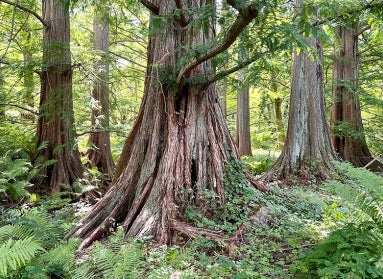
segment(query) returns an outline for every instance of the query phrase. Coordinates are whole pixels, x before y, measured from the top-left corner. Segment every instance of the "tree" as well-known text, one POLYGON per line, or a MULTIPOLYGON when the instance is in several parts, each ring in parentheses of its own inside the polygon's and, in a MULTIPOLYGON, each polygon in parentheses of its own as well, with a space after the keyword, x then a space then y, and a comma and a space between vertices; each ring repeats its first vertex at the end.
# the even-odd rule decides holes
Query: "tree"
POLYGON ((242 31, 258 14, 255 4, 251 2, 246 4, 241 1, 227 1, 239 11, 236 20, 218 42, 214 37, 214 26, 208 17, 200 17, 207 12, 214 12, 214 1, 180 1, 176 0, 152 1, 140 0, 151 12, 151 25, 152 35, 149 40, 147 57, 148 63, 143 100, 135 123, 127 139, 115 172, 115 176, 109 190, 88 215, 81 220, 81 224, 73 228, 66 237, 84 237, 81 247, 87 247, 95 240, 107 234, 112 225, 121 223, 127 236, 137 237, 150 235, 161 243, 171 243, 176 231, 185 231, 188 226, 183 220, 186 203, 197 208, 208 207, 202 196, 207 191, 214 193, 218 203, 225 203, 225 191, 223 183, 225 170, 225 161, 238 159, 236 148, 222 114, 215 86, 208 77, 214 76, 210 59, 228 48, 242 31), (193 13, 185 12, 192 9, 193 13))
MULTIPOLYGON (((331 169, 331 161, 335 159, 333 148, 331 144, 328 126, 326 120, 324 90, 323 71, 323 67, 322 63, 323 57, 321 42, 317 39, 312 37, 307 40, 317 59, 310 58, 309 52, 300 52, 294 51, 293 59, 291 89, 288 127, 286 141, 281 154, 277 161, 270 171, 264 177, 266 180, 285 179, 291 176, 300 176, 304 178, 313 175, 320 178, 327 178, 331 169)), ((303 1, 296 0, 295 4, 298 9, 303 6, 303 1)))
POLYGON ((358 23, 354 22, 351 26, 338 26, 339 47, 336 52, 333 67, 333 76, 334 82, 332 94, 334 101, 331 112, 331 122, 334 127, 332 136, 332 140, 334 147, 341 157, 350 162, 357 167, 363 167, 367 165, 371 170, 378 170, 382 167, 380 163, 373 158, 368 148, 365 137, 364 132, 361 113, 358 90, 359 69, 358 54, 358 23))
POLYGON ((79 152, 76 146, 75 137, 74 116, 72 94, 72 70, 70 49, 69 10, 65 7, 65 3, 59 0, 44 0, 42 9, 44 25, 43 40, 43 48, 42 69, 40 75, 41 82, 40 105, 40 115, 37 126, 37 143, 38 149, 37 156, 38 160, 44 159, 44 161, 52 160, 52 163, 41 169, 40 176, 35 185, 35 189, 41 192, 52 194, 59 191, 67 190, 68 185, 72 185, 76 180, 82 176, 83 170, 79 152))
MULTIPOLYGON (((238 146, 238 151, 240 156, 247 155, 251 155, 252 153, 251 145, 250 122, 249 99, 249 85, 243 85, 244 81, 244 69, 239 71, 239 80, 241 89, 239 91, 237 97, 237 102, 236 125, 236 142, 238 146)), ((240 47, 239 52, 239 57, 240 61, 244 61, 248 60, 248 50, 244 47, 240 47)))
MULTIPOLYGON (((282 98, 277 95, 278 96, 273 98, 274 108, 275 117, 276 131, 278 134, 278 148, 282 149, 283 145, 285 141, 285 138, 282 115, 282 98)), ((275 70, 272 70, 270 77, 271 92, 272 90, 276 95, 278 90, 277 81, 277 75, 275 70)))
POLYGON ((114 162, 111 153, 110 138, 108 130, 109 124, 109 63, 108 59, 109 45, 109 26, 106 19, 102 15, 98 14, 94 18, 93 30, 94 34, 94 48, 100 52, 100 59, 95 64, 95 77, 92 95, 94 104, 92 110, 92 117, 91 122, 96 131, 92 133, 89 138, 89 143, 91 146, 88 151, 88 157, 92 166, 96 166, 103 173, 108 175, 108 177, 112 177, 114 166, 114 162))

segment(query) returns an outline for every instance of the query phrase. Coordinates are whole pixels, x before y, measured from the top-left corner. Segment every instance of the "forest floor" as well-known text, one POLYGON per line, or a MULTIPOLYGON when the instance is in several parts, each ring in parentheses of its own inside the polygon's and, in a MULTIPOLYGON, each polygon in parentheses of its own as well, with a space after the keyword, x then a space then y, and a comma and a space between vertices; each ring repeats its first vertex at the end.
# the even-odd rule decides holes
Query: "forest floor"
MULTIPOLYGON (((76 279, 87 278, 167 278, 171 279, 202 278, 284 278, 383 278, 383 214, 381 210, 383 203, 383 178, 363 169, 356 169, 347 164, 338 164, 339 179, 335 181, 327 181, 320 184, 311 184, 288 186, 281 184, 270 185, 270 190, 266 193, 259 192, 257 199, 259 206, 254 211, 265 210, 263 216, 255 221, 251 218, 239 218, 241 231, 235 242, 201 236, 193 239, 178 238, 176 246, 158 245, 149 238, 136 240, 124 239, 122 229, 118 228, 108 239, 95 243, 87 250, 80 252, 76 251, 80 240, 61 241, 64 235, 86 210, 89 205, 83 202, 68 204, 68 200, 59 195, 53 199, 41 200, 32 207, 31 203, 0 210, 0 241, 8 235, 17 233, 24 242, 8 244, 8 248, 16 245, 20 246, 18 251, 6 249, 4 245, 0 245, 0 278, 72 278, 76 279)), ((201 227, 209 224, 214 227, 214 223, 206 223, 195 223, 201 227)), ((263 166, 261 162, 257 167, 263 166)))

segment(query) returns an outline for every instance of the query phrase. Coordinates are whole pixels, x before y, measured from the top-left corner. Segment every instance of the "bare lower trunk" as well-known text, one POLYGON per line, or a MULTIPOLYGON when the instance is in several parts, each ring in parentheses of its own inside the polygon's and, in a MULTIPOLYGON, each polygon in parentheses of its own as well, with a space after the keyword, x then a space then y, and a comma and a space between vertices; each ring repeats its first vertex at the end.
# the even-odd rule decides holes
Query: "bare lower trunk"
POLYGON ((334 68, 333 73, 335 85, 333 87, 333 96, 335 103, 332 108, 331 118, 333 127, 332 140, 334 147, 342 158, 350 162, 357 167, 363 167, 367 165, 371 170, 381 170, 383 166, 378 161, 368 164, 374 159, 369 150, 365 138, 358 95, 359 63, 357 58, 358 50, 358 38, 355 24, 354 30, 341 26, 339 28, 339 38, 341 46, 334 61, 334 68))
MULTIPOLYGON (((109 227, 122 223, 127 236, 137 237, 152 236, 161 243, 172 243, 174 237, 180 222, 185 221, 185 211, 188 206, 199 208, 210 208, 212 204, 206 204, 204 193, 214 193, 217 203, 221 204, 225 202, 224 185, 225 162, 238 159, 236 147, 224 119, 214 83, 205 88, 187 81, 180 90, 170 82, 177 76, 176 63, 180 57, 185 56, 183 45, 206 43, 212 34, 199 29, 187 30, 176 24, 167 25, 167 32, 159 32, 149 40, 148 53, 148 66, 146 75, 144 96, 136 122, 127 139, 117 166, 111 188, 95 206, 89 215, 82 219, 80 225, 72 229, 66 237, 84 237, 81 247, 85 247, 109 232, 109 227)), ((210 75, 212 71, 210 62, 206 61, 196 66, 189 74, 195 76, 210 75)), ((173 19, 174 0, 167 0, 156 3, 165 19, 169 12, 173 19)), ((187 7, 207 6, 205 1, 194 1, 181 1, 187 7)))
POLYGON ((238 94, 237 99, 237 103, 236 126, 236 140, 238 147, 239 155, 242 156, 246 155, 250 156, 252 155, 251 144, 250 123, 249 100, 249 87, 245 87, 238 94))
MULTIPOLYGON (((334 152, 330 140, 329 132, 325 112, 325 104, 323 82, 323 76, 322 59, 318 61, 312 61, 309 57, 307 53, 298 54, 294 52, 293 57, 292 78, 287 136, 285 145, 281 154, 273 168, 263 177, 267 180, 285 179, 291 176, 300 176, 303 178, 314 176, 323 179, 327 178, 331 172, 331 162, 334 158, 334 152)), ((316 49, 319 57, 322 58, 322 50, 320 42, 312 38, 309 41, 310 45, 316 49)))
POLYGON ((83 169, 75 140, 74 118, 72 94, 72 72, 69 45, 69 14, 60 0, 45 0, 43 3, 43 15, 45 20, 51 24, 44 29, 44 35, 43 69, 41 75, 40 116, 38 121, 37 130, 37 142, 38 150, 37 157, 41 158, 45 161, 50 160, 54 161, 50 165, 42 168, 38 179, 35 184, 35 190, 43 193, 52 194, 59 191, 71 191, 71 186, 76 180, 82 176, 83 169))
POLYGON ((90 162, 92 166, 96 166, 99 170, 111 179, 115 165, 111 153, 110 137, 108 129, 109 127, 109 63, 108 59, 109 45, 109 28, 108 23, 103 19, 95 16, 94 21, 94 45, 95 49, 101 51, 102 58, 96 62, 95 67, 96 76, 94 82, 92 95, 96 105, 92 109, 92 125, 96 131, 90 135, 89 140, 90 147, 87 153, 90 162))

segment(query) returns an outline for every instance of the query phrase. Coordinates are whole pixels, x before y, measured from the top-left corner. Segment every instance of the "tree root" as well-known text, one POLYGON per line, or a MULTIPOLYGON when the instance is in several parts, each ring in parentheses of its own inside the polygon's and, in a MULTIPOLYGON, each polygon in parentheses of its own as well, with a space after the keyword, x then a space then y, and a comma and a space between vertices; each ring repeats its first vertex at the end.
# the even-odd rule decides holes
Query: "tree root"
MULTIPOLYGON (((177 231, 185 235, 191 239, 195 239, 199 236, 204 236, 214 241, 219 241, 229 245, 231 251, 234 251, 240 244, 244 242, 244 235, 246 231, 246 225, 241 225, 236 232, 229 236, 228 236, 221 232, 207 229, 203 228, 199 228, 178 220, 173 220, 172 224, 172 228, 177 231)), ((263 206, 249 218, 248 223, 253 224, 263 224, 267 222, 269 213, 269 209, 265 206, 263 206)))

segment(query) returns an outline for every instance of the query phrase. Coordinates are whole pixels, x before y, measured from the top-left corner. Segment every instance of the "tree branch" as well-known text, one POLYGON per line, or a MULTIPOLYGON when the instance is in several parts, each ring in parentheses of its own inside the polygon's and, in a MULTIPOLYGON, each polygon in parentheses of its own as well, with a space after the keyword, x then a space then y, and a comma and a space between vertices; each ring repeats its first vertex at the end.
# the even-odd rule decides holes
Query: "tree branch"
POLYGON ((30 113, 38 116, 39 114, 39 113, 34 111, 34 110, 15 104, 5 103, 0 103, 0 106, 6 106, 15 107, 21 109, 30 113))
POLYGON ((146 69, 146 66, 132 60, 116 53, 112 51, 109 51, 110 54, 114 55, 119 58, 129 62, 140 67, 144 69, 146 69))
POLYGON ((265 53, 257 53, 250 58, 249 59, 237 64, 237 65, 229 69, 227 69, 216 74, 211 78, 202 83, 203 86, 207 86, 235 72, 251 64, 257 60, 263 55, 265 55, 265 53))
POLYGON ((140 0, 141 3, 153 13, 156 15, 160 14, 159 13, 159 7, 155 5, 151 2, 148 0, 140 0))
POLYGON ((182 67, 178 75, 177 80, 178 88, 179 92, 181 91, 185 81, 187 75, 196 67, 200 64, 209 59, 224 51, 230 47, 234 42, 239 35, 252 20, 258 16, 258 11, 253 3, 249 4, 243 4, 248 1, 238 0, 227 0, 228 3, 236 9, 238 10, 239 14, 236 19, 232 26, 227 31, 222 41, 217 44, 213 46, 204 54, 198 57, 194 57, 191 61, 182 67))
POLYGON ((183 13, 183 9, 182 0, 175 0, 176 5, 177 9, 179 9, 181 13, 180 12, 180 17, 178 21, 180 24, 180 25, 184 27, 185 26, 188 24, 188 19, 187 21, 186 16, 184 12, 183 13))
POLYGON ((48 23, 39 15, 35 12, 17 3, 12 2, 7 0, 0 0, 0 2, 2 2, 13 6, 19 9, 29 13, 33 15, 35 17, 46 27, 48 26, 48 23))

